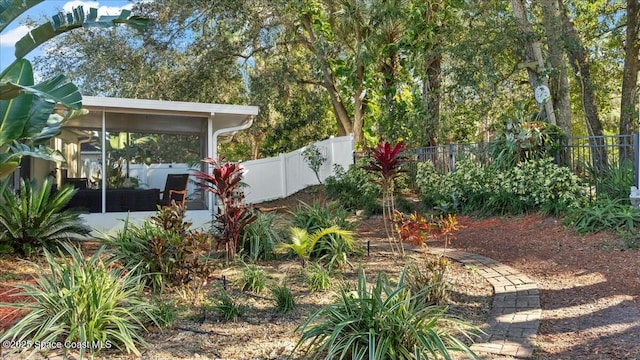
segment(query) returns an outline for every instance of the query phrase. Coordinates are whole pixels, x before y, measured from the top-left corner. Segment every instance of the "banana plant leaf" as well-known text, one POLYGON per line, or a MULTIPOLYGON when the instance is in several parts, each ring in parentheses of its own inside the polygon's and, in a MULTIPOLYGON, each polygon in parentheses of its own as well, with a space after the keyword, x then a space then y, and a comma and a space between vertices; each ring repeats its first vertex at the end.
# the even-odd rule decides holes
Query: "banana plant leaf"
POLYGON ((6 152, 0 153, 0 180, 11 174, 18 166, 22 157, 26 156, 59 162, 64 162, 65 160, 63 155, 59 151, 53 150, 45 146, 31 147, 25 144, 21 144, 16 141, 8 147, 8 151, 6 152))
POLYGON ((125 24, 135 29, 142 29, 146 28, 150 20, 146 18, 138 16, 132 16, 130 10, 124 10, 117 16, 104 16, 98 17, 98 10, 95 8, 90 8, 89 13, 85 15, 83 7, 79 6, 71 12, 54 15, 51 22, 44 23, 29 32, 16 43, 15 50, 15 55, 18 60, 46 41, 58 35, 80 27, 101 27, 99 28, 110 27, 119 24, 125 24))
POLYGON ((0 0, 0 33, 6 28, 6 26, 18 17, 23 13, 34 6, 42 2, 44 0, 0 0))

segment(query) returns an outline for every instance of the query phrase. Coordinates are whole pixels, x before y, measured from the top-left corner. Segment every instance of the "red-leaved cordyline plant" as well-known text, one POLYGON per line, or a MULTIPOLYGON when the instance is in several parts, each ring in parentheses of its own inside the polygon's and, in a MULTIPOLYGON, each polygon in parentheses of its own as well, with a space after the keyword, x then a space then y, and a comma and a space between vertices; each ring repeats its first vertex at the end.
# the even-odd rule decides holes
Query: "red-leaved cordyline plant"
POLYGON ((198 172, 193 175, 199 180, 198 185, 202 187, 205 191, 210 192, 217 196, 222 204, 222 212, 219 214, 215 214, 214 225, 218 231, 217 242, 224 245, 226 249, 227 260, 235 261, 235 258, 244 227, 255 220, 255 216, 251 214, 248 208, 243 202, 244 198, 244 194, 240 186, 242 178, 243 170, 239 164, 226 162, 222 158, 221 163, 211 158, 207 158, 201 161, 213 167, 211 173, 203 172, 198 172))
POLYGON ((404 255, 404 249, 402 243, 402 238, 400 238, 400 245, 396 244, 394 228, 388 223, 393 220, 395 209, 394 184, 396 178, 402 173, 407 172, 400 167, 406 162, 407 158, 401 155, 406 148, 403 142, 398 143, 393 146, 388 142, 380 142, 377 146, 369 149, 373 158, 368 165, 362 168, 376 174, 380 177, 380 182, 382 187, 383 205, 383 219, 386 231, 393 253, 395 254, 394 246, 398 246, 400 254, 404 255))

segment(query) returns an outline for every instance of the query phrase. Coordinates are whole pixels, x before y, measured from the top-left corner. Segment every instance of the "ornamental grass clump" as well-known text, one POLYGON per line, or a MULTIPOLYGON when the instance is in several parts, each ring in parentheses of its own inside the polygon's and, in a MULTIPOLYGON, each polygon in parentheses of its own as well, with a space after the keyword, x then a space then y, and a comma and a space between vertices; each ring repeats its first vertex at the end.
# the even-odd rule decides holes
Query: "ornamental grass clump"
POLYGON ((395 359, 410 359, 451 358, 451 352, 461 352, 470 357, 477 358, 471 349, 457 336, 470 338, 479 331, 469 324, 446 315, 446 307, 438 306, 426 306, 423 302, 414 301, 415 296, 404 284, 406 269, 401 272, 397 285, 393 286, 384 273, 378 274, 376 282, 372 288, 368 287, 364 271, 359 269, 357 290, 351 292, 343 290, 338 301, 315 312, 297 329, 301 337, 294 350, 303 350, 306 356, 313 359, 368 359, 372 360, 395 359))
MULTIPOLYGON (((156 306, 142 297, 145 282, 134 272, 113 267, 111 263, 102 260, 103 247, 87 260, 79 248, 63 243, 64 252, 60 250, 57 258, 45 249, 44 254, 48 267, 44 268, 36 264, 37 274, 34 278, 36 284, 21 284, 17 286, 22 290, 14 295, 31 299, 31 301, 19 303, 7 303, 0 305, 30 312, 2 335, 1 341, 6 340, 44 344, 49 343, 62 343, 62 351, 78 350, 82 358, 88 353, 92 355, 99 353, 102 349, 114 347, 140 356, 139 347, 146 345, 143 336, 149 324, 160 325, 156 315, 160 313, 156 306)), ((37 351, 33 348, 16 348, 15 351, 37 351)))

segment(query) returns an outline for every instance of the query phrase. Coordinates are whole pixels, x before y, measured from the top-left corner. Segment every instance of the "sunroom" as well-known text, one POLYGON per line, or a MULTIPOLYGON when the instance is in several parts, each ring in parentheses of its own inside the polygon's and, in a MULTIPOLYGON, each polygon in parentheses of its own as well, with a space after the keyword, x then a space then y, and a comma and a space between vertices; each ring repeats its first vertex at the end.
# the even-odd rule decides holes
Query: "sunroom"
MULTIPOLYGON (((72 184, 79 190, 70 205, 86 210, 85 220, 97 230, 107 230, 116 226, 120 219, 127 217, 131 220, 147 217, 155 211, 170 174, 191 174, 196 171, 206 170, 200 160, 207 157, 217 158, 218 143, 251 126, 253 118, 258 114, 258 107, 231 105, 84 96, 83 107, 89 114, 69 121, 64 127, 61 134, 54 139, 53 147, 63 153, 66 163, 52 163, 30 158, 30 164, 23 164, 21 176, 33 179, 42 179, 47 176, 55 176, 57 186, 72 184)), ((196 224, 210 220, 214 199, 189 180, 184 199, 191 220, 196 224)))

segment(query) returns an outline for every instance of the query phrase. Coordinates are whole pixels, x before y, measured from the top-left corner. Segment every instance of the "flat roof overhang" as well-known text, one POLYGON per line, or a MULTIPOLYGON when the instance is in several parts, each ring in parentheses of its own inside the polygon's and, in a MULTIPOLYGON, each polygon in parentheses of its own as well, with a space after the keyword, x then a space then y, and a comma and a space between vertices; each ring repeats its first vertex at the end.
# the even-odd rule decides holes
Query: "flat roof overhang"
POLYGON ((251 122, 253 117, 257 115, 259 110, 257 106, 250 106, 185 102, 173 101, 83 96, 83 108, 89 111, 87 115, 71 120, 64 125, 70 127, 91 130, 101 130, 103 117, 107 122, 110 131, 148 132, 182 134, 200 134, 207 130, 207 123, 209 119, 213 120, 212 129, 214 133, 220 130, 246 125, 251 122))

